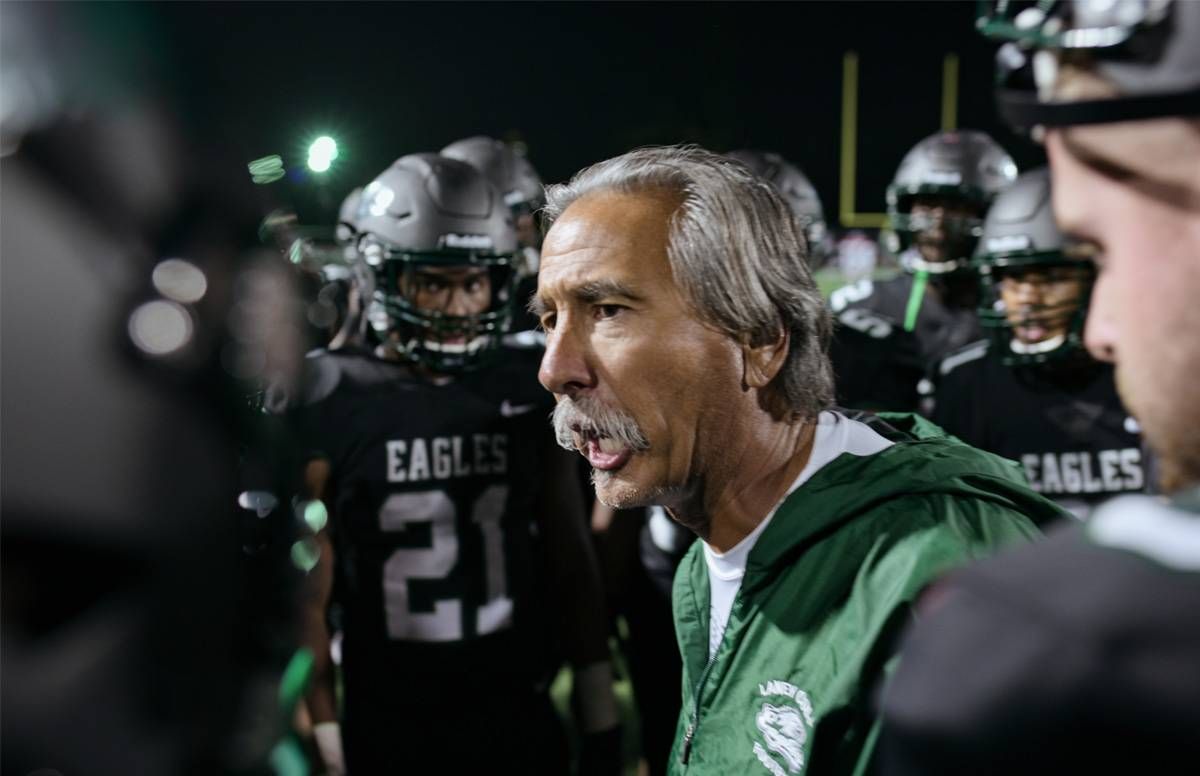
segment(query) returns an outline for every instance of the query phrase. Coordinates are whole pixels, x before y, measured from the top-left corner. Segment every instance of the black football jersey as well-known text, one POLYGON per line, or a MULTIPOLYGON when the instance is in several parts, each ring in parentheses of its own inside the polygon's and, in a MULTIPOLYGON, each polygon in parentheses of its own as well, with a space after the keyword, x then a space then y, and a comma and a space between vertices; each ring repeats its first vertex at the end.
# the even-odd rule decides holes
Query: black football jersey
POLYGON ((1121 496, 1101 506, 1087 525, 1065 525, 1040 542, 1014 549, 950 575, 927 594, 901 650, 897 669, 882 694, 881 774, 891 776, 957 774, 1193 774, 1200 756, 1200 528, 1200 515, 1146 496, 1121 496))
POLYGON ((1083 519, 1094 504, 1121 493, 1144 491, 1146 481, 1139 427, 1124 409, 1117 394, 1111 366, 1093 362, 1067 369, 1052 364, 1015 368, 1004 365, 986 340, 978 342, 945 359, 938 369, 933 421, 951 434, 976 447, 1020 462, 1032 487, 1083 519))
POLYGON ((918 386, 925 373, 925 366, 913 333, 905 331, 899 323, 864 308, 854 307, 842 311, 838 316, 829 352, 835 376, 837 406, 861 410, 914 411, 918 409, 918 386))
MULTIPOLYGON (((935 289, 936 279, 931 278, 922 294, 911 334, 917 354, 926 370, 946 356, 982 336, 975 306, 957 307, 946 304, 935 289)), ((853 326, 853 322, 847 319, 847 311, 858 309, 865 310, 901 329, 906 319, 914 286, 914 275, 906 273, 881 281, 864 279, 836 290, 830 295, 830 308, 843 324, 853 326)))
POLYGON ((545 668, 546 623, 542 604, 536 512, 543 483, 544 460, 553 442, 548 420, 553 398, 536 382, 539 348, 505 348, 495 366, 438 383, 416 375, 410 366, 362 354, 310 353, 306 395, 293 412, 310 456, 327 459, 332 466, 327 499, 336 554, 335 599, 342 611, 344 673, 347 709, 373 696, 372 704, 422 696, 422 688, 478 687, 477 692, 503 692, 504 686, 531 687, 545 668))

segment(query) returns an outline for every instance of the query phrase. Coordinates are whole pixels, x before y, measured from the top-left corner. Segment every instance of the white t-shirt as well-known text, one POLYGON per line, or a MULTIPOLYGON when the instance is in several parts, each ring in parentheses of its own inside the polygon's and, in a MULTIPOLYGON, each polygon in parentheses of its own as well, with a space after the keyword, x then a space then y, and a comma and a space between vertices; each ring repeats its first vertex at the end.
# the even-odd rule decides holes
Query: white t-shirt
MULTIPOLYGON (((715 653, 723 637, 734 600, 740 588, 749 554, 776 512, 777 504, 749 535, 725 553, 717 553, 706 541, 702 547, 707 565, 710 585, 710 625, 709 658, 715 653)), ((785 494, 784 499, 826 465, 844 453, 860 456, 875 454, 894 444, 863 423, 849 419, 839 413, 826 411, 819 416, 809 460, 785 494)))

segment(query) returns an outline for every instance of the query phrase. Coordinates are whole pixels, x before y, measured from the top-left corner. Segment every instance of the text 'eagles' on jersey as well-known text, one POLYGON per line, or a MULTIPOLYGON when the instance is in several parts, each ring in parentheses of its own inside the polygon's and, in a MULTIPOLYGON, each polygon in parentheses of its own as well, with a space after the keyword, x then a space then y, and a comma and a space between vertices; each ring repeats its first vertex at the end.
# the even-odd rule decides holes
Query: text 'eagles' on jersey
POLYGON ((1062 235, 1053 218, 1049 172, 1043 168, 1022 175, 1014 185, 998 196, 988 214, 974 262, 981 288, 979 316, 989 337, 943 359, 934 377, 937 383, 934 420, 966 442, 1020 462, 1031 485, 1083 518, 1099 502, 1116 494, 1142 491, 1146 485, 1139 426, 1121 404, 1111 366, 1094 361, 1082 348, 1082 336, 1095 270, 1091 260, 1062 235))

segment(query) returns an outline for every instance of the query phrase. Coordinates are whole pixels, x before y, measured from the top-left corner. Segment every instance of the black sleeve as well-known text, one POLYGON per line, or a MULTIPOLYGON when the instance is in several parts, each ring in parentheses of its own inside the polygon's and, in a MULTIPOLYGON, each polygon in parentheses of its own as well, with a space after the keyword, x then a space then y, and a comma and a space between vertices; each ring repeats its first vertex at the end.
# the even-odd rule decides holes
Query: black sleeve
POLYGON ((338 356, 322 351, 309 354, 297 385, 288 390, 273 387, 268 393, 266 408, 269 414, 277 416, 286 427, 290 438, 292 464, 302 465, 311 460, 330 457, 329 435, 337 430, 329 419, 331 401, 342 378, 338 356))
MULTIPOLYGON (((1002 601, 948 582, 948 589, 932 593, 940 598, 936 612, 925 617, 904 644, 900 665, 885 691, 880 756, 885 774, 956 774, 1025 773, 1029 754, 1045 750, 1049 763, 1053 744, 1072 716, 1074 705, 1069 688, 1047 678, 1089 670, 1087 655, 1054 629, 1002 601)), ((1061 772, 1075 772, 1072 764, 1067 762, 1061 772)))
MULTIPOLYGON (((908 333, 878 318, 873 325, 861 329, 848 325, 840 318, 830 345, 829 353, 835 376, 838 404, 844 407, 867 410, 915 411, 917 407, 917 388, 922 372, 908 333)), ((860 323, 866 319, 860 315, 856 320, 860 323)), ((858 313, 857 309, 843 314, 858 313)))
POLYGON ((1193 773, 1200 753, 1200 574, 1183 574, 1157 566, 1143 557, 1091 544, 1080 527, 1069 527, 1037 543, 959 572, 933 591, 901 649, 899 666, 882 694, 881 774, 1193 773))

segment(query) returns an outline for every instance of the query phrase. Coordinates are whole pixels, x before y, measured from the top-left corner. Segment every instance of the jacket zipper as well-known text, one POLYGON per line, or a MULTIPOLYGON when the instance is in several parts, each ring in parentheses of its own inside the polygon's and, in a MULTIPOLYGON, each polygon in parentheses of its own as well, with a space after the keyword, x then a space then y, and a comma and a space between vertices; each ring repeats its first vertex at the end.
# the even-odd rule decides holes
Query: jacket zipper
POLYGON ((693 707, 690 721, 685 733, 681 749, 681 764, 687 766, 689 759, 693 741, 697 727, 701 693, 711 670, 716 661, 715 651, 708 661, 696 685, 693 695, 693 707))

